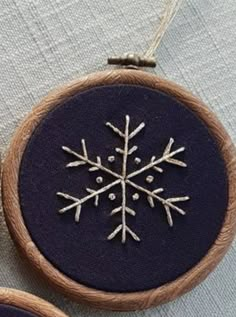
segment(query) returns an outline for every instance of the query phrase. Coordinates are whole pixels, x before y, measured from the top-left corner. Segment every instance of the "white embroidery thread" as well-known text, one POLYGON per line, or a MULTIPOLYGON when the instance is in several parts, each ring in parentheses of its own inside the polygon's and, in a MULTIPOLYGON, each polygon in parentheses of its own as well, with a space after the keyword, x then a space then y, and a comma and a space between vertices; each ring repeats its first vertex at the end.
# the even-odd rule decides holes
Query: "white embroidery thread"
MULTIPOLYGON (((181 167, 187 167, 186 163, 175 158, 177 154, 185 151, 185 147, 180 147, 179 149, 172 151, 172 147, 174 143, 174 138, 170 139, 161 157, 152 156, 150 162, 131 173, 127 172, 128 157, 138 150, 138 146, 129 147, 129 142, 143 130, 145 126, 144 122, 140 123, 137 128, 130 132, 130 118, 127 114, 125 117, 125 131, 123 132, 111 123, 107 121, 106 126, 110 129, 124 140, 124 148, 114 148, 117 153, 122 155, 122 172, 119 174, 102 164, 102 161, 100 156, 94 161, 89 158, 85 140, 81 139, 82 149, 82 155, 76 152, 67 147, 63 146, 62 149, 69 154, 75 157, 77 160, 69 163, 66 167, 77 167, 88 164, 90 172, 100 171, 113 176, 115 180, 99 189, 86 188, 88 195, 82 198, 76 198, 60 191, 56 194, 72 202, 67 206, 58 211, 62 214, 72 209, 75 209, 75 221, 79 222, 83 204, 93 198, 96 208, 99 204, 100 195, 106 192, 117 185, 121 185, 121 205, 110 212, 112 216, 121 212, 121 222, 106 239, 111 240, 121 231, 121 242, 126 243, 128 233, 135 241, 141 241, 138 236, 127 224, 127 215, 135 216, 136 212, 128 206, 127 199, 127 186, 133 187, 137 192, 132 197, 134 201, 139 199, 139 193, 146 195, 149 204, 151 208, 155 208, 155 201, 162 204, 166 213, 168 223, 172 228, 173 224, 171 210, 177 211, 180 215, 185 215, 185 211, 174 203, 183 202, 189 200, 189 196, 167 198, 167 200, 158 195, 163 192, 164 188, 159 188, 152 190, 139 185, 130 179, 145 172, 153 170, 159 173, 163 173, 163 169, 157 165, 164 162, 181 167)), ((146 180, 149 184, 155 179, 152 175, 148 175, 146 180)), ((100 185, 103 181, 103 177, 99 176, 95 180, 100 185)), ((113 192, 108 195, 110 200, 115 200, 116 196, 113 192)), ((110 156, 111 160, 108 161, 114 161, 114 156, 110 156)), ((138 163, 142 163, 140 158, 138 163)))

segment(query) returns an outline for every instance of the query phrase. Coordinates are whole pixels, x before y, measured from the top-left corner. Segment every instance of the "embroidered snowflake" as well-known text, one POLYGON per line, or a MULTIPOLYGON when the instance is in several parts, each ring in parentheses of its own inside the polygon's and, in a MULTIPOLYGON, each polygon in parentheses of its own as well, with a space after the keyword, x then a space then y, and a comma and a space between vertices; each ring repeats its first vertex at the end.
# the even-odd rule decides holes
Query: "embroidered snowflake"
MULTIPOLYGON (((148 171, 154 171, 158 173, 163 173, 163 169, 159 165, 164 162, 175 165, 179 167, 187 167, 186 163, 180 160, 175 158, 177 154, 185 151, 184 146, 172 151, 174 141, 171 137, 168 143, 160 157, 153 156, 146 165, 141 166, 142 159, 135 156, 134 161, 138 168, 130 174, 127 169, 127 163, 130 156, 137 151, 138 147, 134 145, 130 147, 130 143, 145 126, 144 122, 140 123, 133 131, 130 131, 130 118, 127 114, 125 117, 125 128, 123 132, 111 123, 107 121, 106 126, 108 127, 123 140, 124 145, 123 148, 115 148, 116 152, 122 156, 122 163, 121 172, 117 173, 111 168, 103 164, 100 156, 97 156, 96 160, 92 160, 88 154, 86 144, 84 139, 81 140, 82 148, 82 154, 76 152, 68 147, 64 146, 61 148, 72 156, 77 160, 68 163, 66 167, 75 168, 84 165, 88 165, 89 172, 101 171, 104 175, 109 173, 114 179, 108 184, 97 189, 85 188, 88 194, 81 198, 74 197, 66 193, 59 192, 56 194, 70 201, 69 205, 58 211, 62 214, 70 210, 75 210, 75 221, 79 223, 82 206, 88 201, 93 199, 96 207, 99 205, 99 199, 102 194, 109 191, 108 198, 113 201, 116 199, 116 194, 110 190, 119 186, 121 194, 121 204, 111 211, 111 215, 121 214, 121 223, 108 235, 107 239, 111 240, 121 232, 121 242, 125 244, 128 233, 135 241, 140 241, 139 237, 127 224, 127 215, 131 216, 135 216, 136 212, 128 206, 127 187, 128 185, 137 191, 132 196, 132 200, 136 201, 140 198, 140 194, 145 194, 150 207, 155 208, 155 201, 161 204, 166 214, 169 226, 173 226, 173 221, 171 211, 175 211, 182 215, 185 215, 185 211, 175 204, 191 199, 187 196, 181 197, 163 198, 160 194, 165 190, 161 187, 154 190, 150 190, 143 186, 138 185, 133 179, 136 176, 148 171)), ((154 181, 153 175, 146 176, 146 182, 150 184, 154 181)), ((109 156, 107 160, 110 166, 115 160, 116 156, 109 156)), ((103 178, 101 175, 96 178, 97 184, 103 184, 103 178)))

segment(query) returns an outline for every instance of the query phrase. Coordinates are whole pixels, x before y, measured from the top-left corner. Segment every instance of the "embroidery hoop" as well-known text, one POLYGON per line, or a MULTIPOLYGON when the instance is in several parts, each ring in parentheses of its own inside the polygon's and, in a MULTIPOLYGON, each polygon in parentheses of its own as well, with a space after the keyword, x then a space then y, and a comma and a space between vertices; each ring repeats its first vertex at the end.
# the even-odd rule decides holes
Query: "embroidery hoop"
POLYGON ((64 313, 54 306, 46 301, 28 293, 16 290, 5 288, 1 288, 0 291, 0 304, 6 305, 25 310, 27 312, 33 313, 37 316, 42 317, 67 317, 64 313))
POLYGON ((26 257, 35 269, 60 291, 78 301, 88 303, 98 308, 123 311, 144 309, 153 306, 172 300, 190 290, 203 280, 215 267, 223 257, 234 237, 236 229, 236 171, 235 148, 230 138, 224 128, 213 113, 198 99, 176 84, 141 71, 131 70, 111 70, 92 74, 76 81, 51 93, 39 103, 18 129, 13 139, 4 163, 2 182, 3 203, 6 220, 11 234, 24 257, 26 257), (116 84, 124 84, 139 85, 158 90, 172 96, 183 103, 205 123, 217 142, 226 166, 229 185, 229 201, 224 222, 219 234, 213 245, 205 256, 197 265, 174 281, 157 288, 141 292, 125 293, 111 293, 89 288, 74 281, 57 270, 40 252, 32 240, 26 227, 21 212, 18 194, 18 177, 20 164, 25 147, 36 127, 49 111, 69 98, 90 88, 107 85, 114 85, 116 84))

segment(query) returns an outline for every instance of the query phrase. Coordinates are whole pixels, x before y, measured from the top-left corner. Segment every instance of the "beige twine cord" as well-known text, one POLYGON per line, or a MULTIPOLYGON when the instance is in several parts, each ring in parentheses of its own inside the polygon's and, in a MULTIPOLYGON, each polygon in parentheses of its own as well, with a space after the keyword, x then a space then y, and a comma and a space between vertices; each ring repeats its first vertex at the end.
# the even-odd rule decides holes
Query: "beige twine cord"
POLYGON ((108 58, 108 64, 128 66, 141 67, 155 67, 156 65, 155 53, 161 42, 167 30, 177 13, 180 7, 183 0, 166 0, 166 4, 164 12, 162 16, 160 24, 157 29, 154 36, 153 40, 150 45, 148 49, 142 54, 127 53, 122 56, 115 56, 108 58))
POLYGON ((149 58, 154 56, 156 51, 160 44, 168 28, 179 10, 180 7, 183 0, 166 0, 166 7, 163 16, 162 16, 160 25, 158 27, 152 42, 147 50, 144 54, 144 57, 148 57, 149 58))

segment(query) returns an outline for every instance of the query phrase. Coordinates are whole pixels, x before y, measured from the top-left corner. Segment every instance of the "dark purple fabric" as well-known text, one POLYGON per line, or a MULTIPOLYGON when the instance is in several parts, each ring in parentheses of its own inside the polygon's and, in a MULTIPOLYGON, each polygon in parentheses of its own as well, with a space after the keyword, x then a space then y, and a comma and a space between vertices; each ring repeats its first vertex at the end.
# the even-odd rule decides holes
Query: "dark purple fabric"
POLYGON ((39 315, 36 315, 21 309, 13 306, 0 304, 0 316, 3 317, 36 317, 39 315))
MULTIPOLYGON (((50 112, 40 124, 33 134, 23 156, 20 173, 19 184, 20 201, 24 220, 32 238, 44 256, 59 270, 76 281, 94 288, 114 292, 127 292, 151 289, 173 280, 190 269, 204 257, 216 238, 222 225, 228 200, 228 185, 225 166, 214 139, 210 134, 206 126, 191 111, 168 95, 139 86, 107 86, 89 90, 74 97, 50 112), (81 152, 80 139, 86 139, 89 154, 94 160, 98 154, 108 166, 107 157, 112 154, 116 155, 114 148, 122 145, 121 140, 104 124, 108 121, 123 129, 125 114, 131 116, 131 128, 135 128, 143 120, 147 126, 132 142, 140 147, 133 157, 138 156, 142 158, 142 164, 147 163, 153 155, 160 156, 171 137, 175 137, 174 149, 186 146, 186 152, 179 154, 178 158, 183 160, 188 164, 188 168, 181 168, 163 163, 164 174, 150 173, 155 176, 154 184, 148 185, 144 181, 149 172, 135 178, 136 182, 149 188, 164 187, 163 197, 171 197, 189 195, 192 200, 178 204, 187 212, 186 216, 182 216, 173 211, 174 228, 169 228, 164 209, 158 202, 154 210, 150 208, 144 194, 137 203, 129 199, 129 206, 137 211, 136 217, 127 216, 128 225, 142 238, 140 244, 128 237, 126 245, 121 244, 119 234, 112 242, 105 239, 120 222, 120 214, 109 216, 111 210, 120 204, 119 188, 111 190, 118 194, 118 198, 113 202, 109 201, 106 194, 102 195, 99 207, 95 208, 92 201, 85 204, 82 209, 80 224, 74 222, 74 210, 60 216, 57 211, 69 203, 56 195, 56 191, 62 191, 79 198, 86 195, 85 187, 99 188, 94 179, 102 173, 89 173, 86 166, 69 169, 64 166, 74 159, 60 149, 64 145, 81 152)), ((120 172, 120 159, 113 164, 116 171, 120 172)), ((130 172, 137 168, 132 161, 129 165, 130 172)), ((106 183, 113 179, 102 174, 106 183)), ((134 191, 129 188, 129 197, 134 191)))

